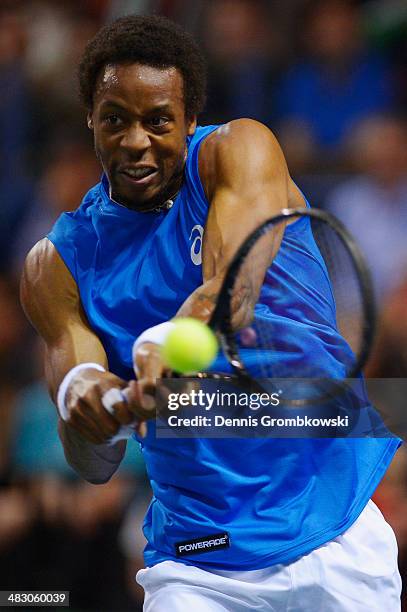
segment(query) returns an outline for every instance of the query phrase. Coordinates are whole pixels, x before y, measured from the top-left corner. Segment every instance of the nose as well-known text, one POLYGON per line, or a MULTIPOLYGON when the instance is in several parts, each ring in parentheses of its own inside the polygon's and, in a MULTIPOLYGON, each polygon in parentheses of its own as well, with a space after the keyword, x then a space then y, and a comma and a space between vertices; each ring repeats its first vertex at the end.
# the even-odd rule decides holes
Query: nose
POLYGON ((151 142, 148 134, 141 123, 136 123, 129 126, 122 138, 121 142, 121 146, 126 149, 135 153, 140 154, 147 150, 151 146, 151 142))

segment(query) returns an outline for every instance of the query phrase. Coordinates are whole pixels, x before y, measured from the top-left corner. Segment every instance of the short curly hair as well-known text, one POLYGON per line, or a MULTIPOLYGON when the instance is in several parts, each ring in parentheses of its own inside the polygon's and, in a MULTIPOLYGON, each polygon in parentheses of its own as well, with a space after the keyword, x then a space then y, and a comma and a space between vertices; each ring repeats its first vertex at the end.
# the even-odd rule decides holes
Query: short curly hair
POLYGON ((108 64, 117 63, 139 63, 157 68, 176 67, 183 76, 185 112, 188 119, 198 115, 203 109, 206 97, 206 64, 202 53, 191 36, 176 24, 160 16, 129 15, 118 19, 104 27, 88 42, 79 65, 79 85, 80 97, 87 108, 92 110, 94 93, 99 72, 108 64))

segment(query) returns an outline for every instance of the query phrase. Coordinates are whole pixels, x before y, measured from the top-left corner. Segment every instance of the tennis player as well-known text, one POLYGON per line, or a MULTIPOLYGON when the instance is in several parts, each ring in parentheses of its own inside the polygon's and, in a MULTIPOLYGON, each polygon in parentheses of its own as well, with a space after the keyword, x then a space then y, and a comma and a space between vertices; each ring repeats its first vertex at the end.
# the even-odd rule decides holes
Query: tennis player
MULTIPOLYGON (((164 370, 158 347, 178 314, 209 320, 225 269, 237 247, 255 226, 283 208, 308 205, 288 174, 283 154, 269 129, 251 120, 238 120, 222 126, 197 127, 196 119, 205 101, 205 74, 202 56, 189 36, 172 23, 158 17, 127 16, 103 28, 88 45, 80 66, 80 91, 88 109, 88 127, 93 131, 96 154, 104 170, 101 182, 89 191, 77 211, 61 215, 51 232, 28 255, 22 282, 22 301, 27 315, 46 342, 46 377, 60 414, 59 431, 68 462, 84 478, 95 485, 107 482, 118 468, 126 449, 126 440, 109 446, 108 441, 122 425, 155 416, 154 387, 164 370), (134 366, 138 372, 127 403, 118 394, 134 376, 134 366), (132 362, 132 347, 135 337, 139 341, 132 362)), ((274 439, 270 440, 156 439, 154 420, 148 420, 146 436, 139 437, 154 495, 144 523, 146 568, 139 571, 136 579, 144 587, 146 612, 180 612, 191 606, 198 612, 273 610, 340 612, 400 610, 400 583, 395 536, 370 498, 398 447, 398 439, 274 439)), ((300 220, 286 227, 277 253, 266 253, 247 278, 234 302, 235 325, 244 321, 256 301, 269 260, 274 254, 281 316, 277 334, 288 335, 294 312, 298 330, 292 351, 327 361, 327 375, 335 375, 337 365, 328 340, 319 336, 311 320, 319 305, 312 297, 319 291, 320 271, 308 248, 311 237, 300 220)))

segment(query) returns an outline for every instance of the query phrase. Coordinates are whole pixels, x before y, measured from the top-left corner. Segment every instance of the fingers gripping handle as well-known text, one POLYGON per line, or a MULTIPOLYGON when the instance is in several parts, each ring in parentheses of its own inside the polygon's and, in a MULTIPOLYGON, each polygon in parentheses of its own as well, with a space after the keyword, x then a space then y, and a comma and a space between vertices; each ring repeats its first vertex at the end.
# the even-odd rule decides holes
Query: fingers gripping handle
MULTIPOLYGON (((106 371, 104 367, 97 363, 81 363, 73 367, 65 376, 59 387, 57 394, 57 406, 60 417, 64 421, 68 421, 69 417, 69 412, 66 405, 66 397, 68 388, 72 380, 81 370, 88 369, 93 369, 102 372, 106 371)), ((118 403, 124 402, 129 403, 129 391, 126 389, 122 390, 118 388, 110 388, 101 398, 102 404, 107 411, 114 416, 114 406, 118 403)), ((109 443, 114 444, 118 441, 124 439, 128 439, 134 432, 139 423, 136 419, 133 423, 121 427, 117 433, 112 437, 109 443)))
MULTIPOLYGON (((101 399, 102 404, 107 411, 113 416, 115 415, 115 405, 122 402, 129 403, 129 390, 127 389, 112 388, 105 392, 101 399)), ((130 438, 134 434, 135 428, 139 423, 137 419, 133 423, 126 425, 122 425, 118 431, 112 437, 109 441, 110 446, 118 442, 118 441, 130 438)))

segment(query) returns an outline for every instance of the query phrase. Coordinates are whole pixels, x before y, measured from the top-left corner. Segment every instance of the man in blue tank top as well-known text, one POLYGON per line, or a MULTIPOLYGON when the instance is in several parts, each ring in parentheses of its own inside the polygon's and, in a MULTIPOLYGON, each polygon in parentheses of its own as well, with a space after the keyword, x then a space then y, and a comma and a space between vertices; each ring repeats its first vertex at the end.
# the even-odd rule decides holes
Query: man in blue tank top
MULTIPOLYGON (((370 498, 399 445, 398 439, 272 439, 268 440, 166 439, 155 437, 155 384, 166 371, 159 348, 177 315, 209 321, 225 271, 236 249, 252 229, 281 209, 307 206, 289 175, 282 152, 271 131, 255 121, 237 120, 223 126, 197 127, 196 118, 204 104, 205 78, 203 58, 190 37, 175 25, 159 17, 128 16, 104 27, 86 47, 80 68, 80 87, 103 173, 102 181, 88 192, 76 212, 62 214, 49 235, 29 252, 22 280, 22 302, 28 316, 46 343, 46 373, 50 391, 60 413, 59 432, 69 464, 94 485, 107 482, 117 469, 131 440, 108 444, 121 427, 140 420, 137 436, 143 452, 154 495, 144 523, 146 567, 136 577, 145 590, 145 611, 179 612, 192 605, 198 611, 274 610, 340 612, 399 610, 400 587, 395 536, 370 498), (127 402, 119 391, 128 388, 127 402)), ((269 273, 289 279, 278 295, 280 313, 296 312, 304 334, 298 334, 298 350, 314 361, 329 353, 329 343, 316 336, 312 316, 320 316, 312 300, 312 290, 321 291, 312 241, 301 222, 295 222, 277 237, 279 249, 269 273)), ((265 253, 263 266, 257 264, 233 305, 237 326, 257 300, 271 254, 265 253)), ((278 334, 293 334, 292 317, 283 317, 278 334)), ((326 376, 335 376, 335 365, 327 358, 326 376)))

